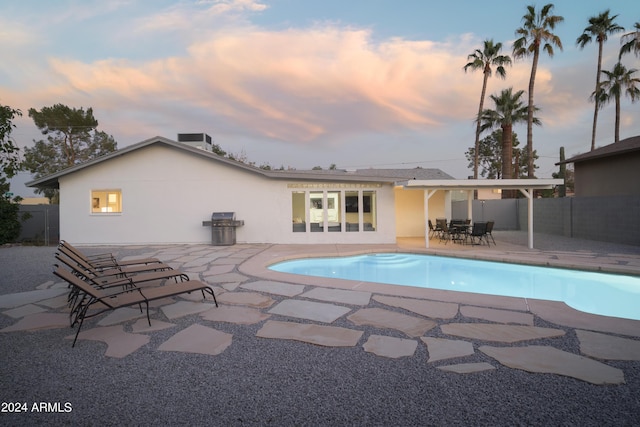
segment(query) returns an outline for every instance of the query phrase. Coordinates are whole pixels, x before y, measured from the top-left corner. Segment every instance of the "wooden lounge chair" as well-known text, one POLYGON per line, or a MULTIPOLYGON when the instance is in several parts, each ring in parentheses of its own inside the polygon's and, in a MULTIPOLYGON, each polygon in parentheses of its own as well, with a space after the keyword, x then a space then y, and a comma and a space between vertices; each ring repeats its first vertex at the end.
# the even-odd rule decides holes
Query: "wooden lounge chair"
POLYGON ((163 262, 156 258, 141 258, 123 261, 124 260, 117 260, 115 256, 111 253, 105 253, 90 255, 85 254, 80 250, 64 240, 60 240, 59 247, 63 247, 74 254, 78 257, 83 259, 88 263, 95 267, 104 267, 131 266, 143 264, 144 265, 161 263, 163 262))
POLYGON ((72 346, 74 348, 79 333, 85 319, 96 316, 105 312, 115 310, 119 308, 145 304, 148 322, 151 327, 148 302, 195 291, 201 291, 206 300, 206 292, 211 295, 217 308, 218 304, 212 289, 207 285, 199 281, 192 281, 168 284, 163 286, 147 288, 136 288, 119 292, 115 294, 107 294, 91 285, 65 268, 59 267, 54 271, 55 275, 66 281, 85 296, 75 311, 75 318, 71 323, 72 328, 78 322, 78 328, 72 346), (98 311, 87 314, 90 307, 96 308, 98 311))

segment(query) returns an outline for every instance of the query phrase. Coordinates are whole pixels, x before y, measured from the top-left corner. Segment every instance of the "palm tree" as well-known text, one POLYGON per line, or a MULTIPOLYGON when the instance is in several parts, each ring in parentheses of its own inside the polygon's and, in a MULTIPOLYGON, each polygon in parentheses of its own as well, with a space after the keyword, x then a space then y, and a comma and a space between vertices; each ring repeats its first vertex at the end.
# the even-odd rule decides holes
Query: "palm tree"
POLYGON ((634 23, 635 31, 622 35, 621 40, 621 44, 622 44, 619 55, 619 59, 625 54, 633 51, 636 56, 640 58, 640 22, 634 23))
POLYGON ((522 27, 516 30, 516 35, 521 37, 517 38, 513 45, 513 55, 515 59, 532 55, 533 59, 528 91, 527 132, 528 178, 534 178, 533 155, 533 143, 534 105, 533 101, 534 97, 534 86, 538 62, 541 48, 552 58, 554 54, 554 45, 562 51, 562 43, 560 38, 552 32, 557 24, 565 20, 562 16, 552 15, 554 4, 547 4, 540 11, 540 13, 536 13, 535 6, 527 6, 527 13, 523 17, 524 22, 522 27))
MULTIPOLYGON (((584 29, 583 34, 577 38, 576 43, 581 49, 595 38, 598 43, 598 58, 595 91, 597 91, 600 83, 601 68, 603 47, 604 42, 608 40, 608 35, 625 30, 614 22, 615 18, 619 15, 609 16, 610 11, 607 10, 596 16, 589 18, 589 25, 584 29)), ((600 108, 599 103, 599 96, 592 97, 595 101, 594 116, 592 130, 591 151, 595 149, 595 143, 598 112, 600 108)))
MULTIPOLYGON (((524 93, 523 89, 514 93, 512 88, 502 90, 499 96, 493 95, 490 96, 495 105, 495 110, 485 109, 480 116, 481 124, 481 131, 483 131, 500 127, 502 131, 502 179, 508 179, 512 178, 513 125, 518 123, 527 121, 528 117, 528 106, 525 106, 521 98, 524 93)), ((538 125, 542 124, 538 118, 534 117, 532 122, 538 125)), ((503 192, 503 197, 507 196, 503 192)))
POLYGON ((506 78, 506 72, 505 65, 511 65, 511 58, 507 55, 499 55, 503 43, 495 43, 491 40, 485 40, 483 46, 483 50, 477 49, 466 58, 470 61, 464 67, 465 73, 469 68, 473 71, 482 69, 483 75, 483 82, 478 112, 476 119, 475 150, 474 159, 473 176, 474 180, 478 178, 479 149, 480 133, 480 122, 478 119, 482 113, 488 79, 493 74, 492 66, 496 66, 495 70, 497 75, 502 78, 506 78))
POLYGON ((619 142, 620 114, 621 95, 626 94, 631 99, 632 103, 640 98, 640 79, 632 75, 638 71, 635 69, 626 69, 619 61, 610 72, 603 69, 602 73, 606 75, 609 79, 602 82, 597 90, 591 96, 600 102, 597 105, 603 106, 612 100, 615 100, 615 143, 619 142))

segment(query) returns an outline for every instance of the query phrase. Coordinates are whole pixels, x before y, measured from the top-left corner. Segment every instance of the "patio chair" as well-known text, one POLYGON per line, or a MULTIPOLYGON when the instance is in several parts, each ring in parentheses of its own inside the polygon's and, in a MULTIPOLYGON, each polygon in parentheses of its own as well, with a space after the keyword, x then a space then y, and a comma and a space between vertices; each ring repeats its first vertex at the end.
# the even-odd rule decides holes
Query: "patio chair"
POLYGON ((105 253, 90 255, 84 253, 72 245, 68 242, 61 240, 58 247, 63 247, 72 252, 78 257, 83 259, 88 263, 95 267, 106 267, 129 266, 161 263, 163 262, 156 258, 142 258, 123 261, 124 260, 117 260, 115 256, 111 253, 105 253))
POLYGON ((176 283, 163 286, 142 289, 138 288, 127 290, 114 294, 107 294, 100 290, 95 288, 68 270, 58 266, 54 272, 55 275, 66 281, 72 286, 77 288, 86 297, 77 308, 76 316, 71 325, 79 323, 72 346, 74 348, 81 328, 85 319, 96 316, 105 312, 135 305, 139 305, 142 312, 141 304, 145 303, 147 319, 150 327, 149 301, 152 301, 195 291, 201 291, 206 300, 206 292, 211 295, 217 308, 218 304, 212 289, 204 283, 199 281, 192 281, 176 283), (87 314, 90 307, 98 309, 97 311, 87 314))
POLYGON ((475 222, 472 227, 470 234, 469 232, 469 236, 472 245, 478 245, 482 244, 482 241, 485 237, 486 233, 487 223, 485 222, 475 222))
POLYGON ((485 238, 487 242, 488 246, 489 244, 489 237, 490 237, 494 245, 496 245, 496 243, 492 235, 492 231, 494 226, 495 221, 488 221, 487 224, 486 234, 485 238))
POLYGON ((442 231, 436 226, 435 228, 431 220, 429 218, 428 222, 429 232, 429 237, 430 239, 434 237, 434 236, 438 236, 440 231, 442 231))
POLYGON ((444 241, 446 245, 450 240, 454 239, 455 232, 451 231, 453 230, 448 227, 446 220, 440 222, 441 233, 440 234, 440 242, 444 241))

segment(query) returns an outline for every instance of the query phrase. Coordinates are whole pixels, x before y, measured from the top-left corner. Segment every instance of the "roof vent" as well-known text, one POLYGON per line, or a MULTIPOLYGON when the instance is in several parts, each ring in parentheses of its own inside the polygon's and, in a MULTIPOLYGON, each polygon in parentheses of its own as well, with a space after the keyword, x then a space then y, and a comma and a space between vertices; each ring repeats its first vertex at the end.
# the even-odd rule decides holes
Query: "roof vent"
POLYGON ((208 151, 212 151, 212 137, 205 133, 179 133, 177 136, 179 142, 189 145, 196 148, 202 149, 208 151))

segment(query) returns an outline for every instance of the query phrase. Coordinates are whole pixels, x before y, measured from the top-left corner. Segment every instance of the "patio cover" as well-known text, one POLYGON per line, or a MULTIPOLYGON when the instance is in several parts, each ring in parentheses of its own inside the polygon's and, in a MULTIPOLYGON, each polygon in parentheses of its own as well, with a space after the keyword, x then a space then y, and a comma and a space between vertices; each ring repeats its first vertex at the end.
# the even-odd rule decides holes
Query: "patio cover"
MULTIPOLYGON (((470 179, 468 180, 409 180, 396 183, 406 189, 413 189, 424 190, 425 194, 424 206, 425 216, 425 225, 428 221, 429 215, 429 200, 437 191, 442 190, 448 191, 457 190, 466 191, 470 192, 479 189, 495 189, 518 190, 528 199, 528 249, 533 249, 533 190, 551 189, 556 186, 565 184, 563 179, 514 179, 486 180, 470 179)), ((468 197, 468 217, 471 218, 472 201, 473 197, 468 197)), ((425 237, 426 247, 429 247, 428 231, 425 229, 425 237)))

